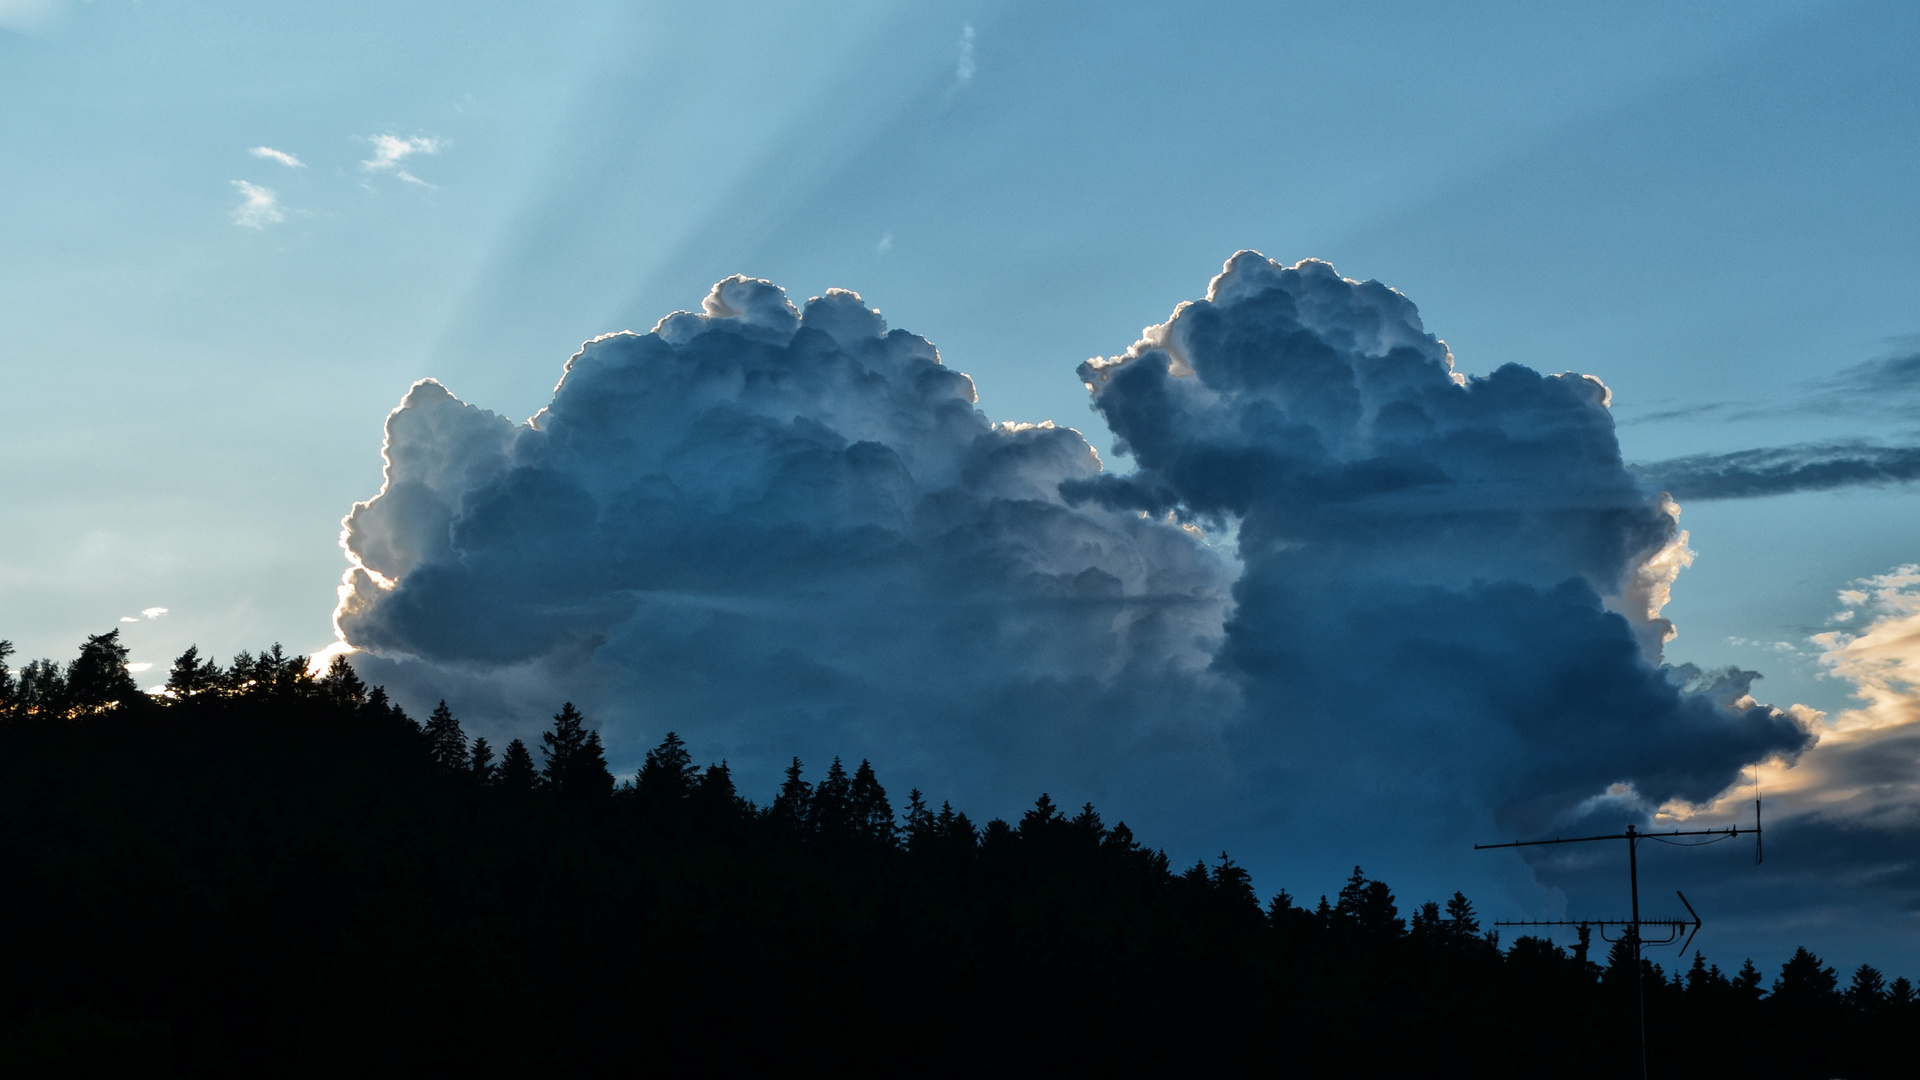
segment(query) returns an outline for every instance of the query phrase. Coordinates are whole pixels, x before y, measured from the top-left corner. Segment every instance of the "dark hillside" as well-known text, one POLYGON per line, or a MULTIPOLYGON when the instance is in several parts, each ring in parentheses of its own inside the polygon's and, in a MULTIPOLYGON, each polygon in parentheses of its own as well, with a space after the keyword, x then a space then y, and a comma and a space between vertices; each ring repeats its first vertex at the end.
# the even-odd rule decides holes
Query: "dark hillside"
MULTIPOLYGON (((615 785, 587 719, 567 705, 537 748, 471 745, 445 708, 418 725, 339 662, 318 680, 277 649, 220 668, 189 653, 174 667, 171 698, 137 693, 109 635, 90 640, 78 662, 0 674, 0 1074, 55 1075, 114 1067, 145 1076, 461 1073, 492 1075, 719 1072, 956 1075, 1018 1065, 1081 1074, 1230 1068, 1300 1076, 1631 1076, 1632 966, 1522 938, 1503 951, 1463 896, 1403 913, 1388 887, 1356 871, 1339 895, 1302 908, 1284 894, 1262 908, 1246 875, 1228 859, 1180 870, 1087 807, 1068 812, 1042 796, 1018 822, 975 823, 912 792, 898 809, 869 766, 834 763, 815 781, 797 763, 763 806, 741 797, 723 764, 700 767, 669 733, 634 780, 615 785)), ((1790 962, 1772 991, 1699 962, 1682 978, 1648 967, 1655 1075, 1915 1076, 1912 987, 1863 968, 1848 991, 1815 957, 1790 962)))

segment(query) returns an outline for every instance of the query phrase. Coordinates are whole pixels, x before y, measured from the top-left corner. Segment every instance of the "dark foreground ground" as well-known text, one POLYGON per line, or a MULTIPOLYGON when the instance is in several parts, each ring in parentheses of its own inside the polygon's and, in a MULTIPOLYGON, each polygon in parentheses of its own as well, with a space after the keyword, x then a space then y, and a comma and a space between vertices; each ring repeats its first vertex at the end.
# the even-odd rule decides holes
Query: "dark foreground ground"
MULTIPOLYGON (((111 1069, 136 1076, 468 1074, 509 1076, 692 1073, 961 1075, 1014 1068, 1080 1074, 1231 1070, 1265 1076, 1636 1076, 1632 961, 1483 933, 1465 896, 1409 908, 1358 870, 1338 896, 1302 907, 1284 892, 1265 907, 1230 860, 1179 870, 1088 807, 1064 812, 1043 796, 1019 821, 976 824, 913 793, 898 814, 870 768, 835 765, 811 783, 799 769, 761 806, 737 794, 723 765, 699 769, 669 735, 634 781, 615 785, 593 735, 569 705, 536 749, 470 744, 444 710, 418 725, 338 664, 320 680, 277 650, 223 668, 189 655, 174 669, 172 700, 136 693, 111 635, 93 639, 75 663, 0 670, 0 1075, 74 1075, 111 1069)), ((1769 983, 1749 965, 1731 975, 1698 959, 1686 973, 1644 965, 1653 1076, 1778 1078, 1920 1076, 1919 1008, 1910 985, 1862 968, 1849 984, 1803 952, 1769 983)))

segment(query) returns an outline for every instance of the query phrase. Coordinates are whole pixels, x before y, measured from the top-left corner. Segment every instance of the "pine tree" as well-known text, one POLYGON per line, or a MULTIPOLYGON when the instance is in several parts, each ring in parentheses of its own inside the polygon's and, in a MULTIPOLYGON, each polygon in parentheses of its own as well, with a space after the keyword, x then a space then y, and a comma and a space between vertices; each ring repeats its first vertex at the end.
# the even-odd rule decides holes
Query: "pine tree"
POLYGON ((1819 958, 1804 947, 1799 947, 1784 965, 1771 990, 1771 998, 1806 1005, 1833 1000, 1838 994, 1838 981, 1834 968, 1823 967, 1819 958))
POLYGON ((797 830, 806 831, 810 826, 812 819, 812 786, 802 778, 802 763, 796 755, 785 771, 785 779, 769 810, 770 818, 797 830))
POLYGON ((1742 998, 1750 1000, 1757 999, 1762 995, 1761 986, 1762 976, 1750 957, 1743 962, 1742 967, 1732 980, 1733 986, 1742 998))
POLYGON ((916 850, 922 848, 931 841, 934 835, 935 819, 918 788, 910 789, 903 830, 909 849, 916 850))
POLYGON ((647 752, 643 764, 636 777, 636 787, 646 798, 670 801, 684 799, 692 791, 696 774, 690 754, 676 733, 669 731, 659 746, 647 752))
POLYGON ((72 709, 95 711, 117 703, 135 699, 140 692, 127 669, 128 649, 122 645, 117 628, 102 635, 90 635, 80 649, 79 656, 69 665, 66 675, 66 695, 72 709))
POLYGON ((814 789, 810 809, 810 828, 817 836, 836 836, 843 834, 849 827, 851 782, 839 758, 835 756, 826 776, 814 789))
POLYGON ((186 699, 219 688, 224 674, 218 664, 210 658, 201 660, 197 647, 189 646, 173 663, 166 685, 167 691, 177 699, 186 699))
POLYGON ((468 741, 461 727, 444 700, 440 700, 423 729, 429 755, 435 764, 443 773, 452 774, 467 770, 471 763, 468 741))
POLYGON ((1887 999, 1889 1003, 1897 1007, 1903 1008, 1913 1005, 1916 999, 1914 985, 1906 976, 1895 978, 1888 988, 1887 999))
POLYGON ((496 770, 492 748, 484 737, 476 737, 472 743, 468 766, 468 770, 475 780, 484 785, 492 782, 496 770))
POLYGON ((584 717, 569 701, 553 719, 553 727, 542 735, 542 749, 546 762, 542 777, 547 787, 570 798, 592 798, 612 794, 613 778, 607 767, 598 733, 586 729, 584 717))
POLYGON ((891 805, 869 762, 863 759, 854 774, 849 791, 850 822, 854 831, 873 839, 889 843, 895 839, 895 829, 891 805))
POLYGON ((318 684, 322 698, 339 706, 356 707, 366 700, 367 688, 344 655, 336 655, 330 662, 328 668, 318 684))
POLYGON ((1867 1012, 1877 1009, 1887 1001, 1886 984, 1881 972, 1869 965, 1862 964, 1853 975, 1851 982, 1844 995, 1846 1002, 1856 1010, 1867 1012))
POLYGON ((495 786, 514 792, 530 792, 539 784, 540 778, 528 748, 521 739, 512 739, 503 754, 502 759, 494 779, 495 786))
POLYGON ((14 679, 6 661, 16 650, 10 641, 0 639, 0 715, 4 715, 9 709, 14 699, 14 679))
POLYGON ((1481 927, 1471 901, 1457 890, 1446 904, 1447 928, 1452 939, 1458 943, 1478 936, 1481 927))
POLYGON ((723 761, 717 764, 710 764, 695 783, 691 799, 709 819, 717 817, 729 816, 740 808, 741 804, 727 763, 723 761))

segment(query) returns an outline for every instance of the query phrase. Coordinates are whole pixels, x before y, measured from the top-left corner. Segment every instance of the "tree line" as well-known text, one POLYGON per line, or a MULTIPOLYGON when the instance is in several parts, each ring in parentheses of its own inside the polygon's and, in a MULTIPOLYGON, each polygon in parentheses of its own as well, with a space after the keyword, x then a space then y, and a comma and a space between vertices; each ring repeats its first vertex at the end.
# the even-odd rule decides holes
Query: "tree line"
MULTIPOLYGON (((1637 1073, 1634 962, 1620 943, 1602 955, 1528 936, 1504 945, 1462 893, 1410 908, 1357 867, 1337 893, 1307 906, 1283 889, 1263 905, 1248 874, 1226 855, 1182 869, 1086 804, 1074 812, 1043 795, 1017 821, 976 821, 913 790, 897 809, 868 761, 810 778, 797 758, 764 804, 741 795, 725 762, 704 765, 669 731, 631 777, 615 778, 588 717, 564 703, 534 746, 470 739, 444 701, 419 723, 338 657, 318 676, 278 646, 220 665, 190 648, 173 663, 163 693, 140 692, 116 632, 88 638, 75 661, 8 667, 12 646, 0 641, 0 1074, 51 1075, 117 1067, 151 1075, 399 1073, 453 1067, 477 1075, 562 1075, 618 1069, 955 1074, 1019 1065, 1079 1072, 1253 1068, 1304 1076, 1404 1076, 1446 1068, 1492 1076, 1621 1076, 1637 1073)), ((1653 1075, 1906 1077, 1919 1074, 1914 985, 1863 965, 1846 980, 1803 948, 1768 982, 1749 960, 1729 974, 1696 953, 1684 971, 1642 961, 1653 1075)))

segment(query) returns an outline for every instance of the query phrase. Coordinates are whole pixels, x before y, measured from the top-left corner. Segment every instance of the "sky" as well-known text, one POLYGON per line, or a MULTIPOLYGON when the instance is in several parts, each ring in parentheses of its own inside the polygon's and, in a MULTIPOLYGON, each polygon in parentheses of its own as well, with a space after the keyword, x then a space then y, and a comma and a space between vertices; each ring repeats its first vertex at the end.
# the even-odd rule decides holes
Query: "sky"
POLYGON ((1111 807, 1184 860, 1230 848, 1266 891, 1331 892, 1356 860, 1415 900, 1461 888, 1512 918, 1619 906, 1613 864, 1473 855, 1464 845, 1657 808, 1728 822, 1757 761, 1781 824, 1762 871, 1731 844, 1650 863, 1707 906, 1710 958, 1781 960, 1794 944, 1920 976, 1915 845, 1916 600, 1920 286, 1920 76, 1907 61, 1920 13, 1898 4, 1409 5, 567 4, 228 5, 0 0, 0 630, 25 656, 69 656, 82 636, 117 626, 154 677, 178 651, 329 647, 343 570, 405 567, 341 610, 341 626, 413 709, 446 695, 476 731, 528 733, 569 694, 599 713, 616 766, 630 767, 667 724, 768 791, 786 754, 873 756, 884 781, 1002 814, 1042 790, 1111 807), (1353 408, 1232 358, 1365 381, 1394 346, 1412 373, 1353 408), (1444 522, 1416 480, 1502 477, 1444 522), (555 388, 581 343, 683 310, 707 319, 598 343, 555 388), (1605 654, 1584 692, 1534 675, 1605 654), (591 543, 559 526, 568 497, 599 508, 591 543), (1188 309, 1240 249, 1258 250, 1210 304, 1188 309), (430 494, 411 503, 383 472, 382 448, 430 494), (1274 407, 1317 441, 1309 454, 1266 423, 1274 407), (1406 435, 1390 469, 1352 447, 1406 435), (342 516, 388 491, 342 551, 342 516), (1437 427, 1384 427, 1394 400, 1437 427), (766 372, 806 372, 777 392, 751 389, 766 372), (1562 497, 1589 517, 1541 518, 1562 497), (1262 315, 1261 288, 1297 307, 1262 315), (1461 448, 1498 435, 1509 456, 1461 448))

